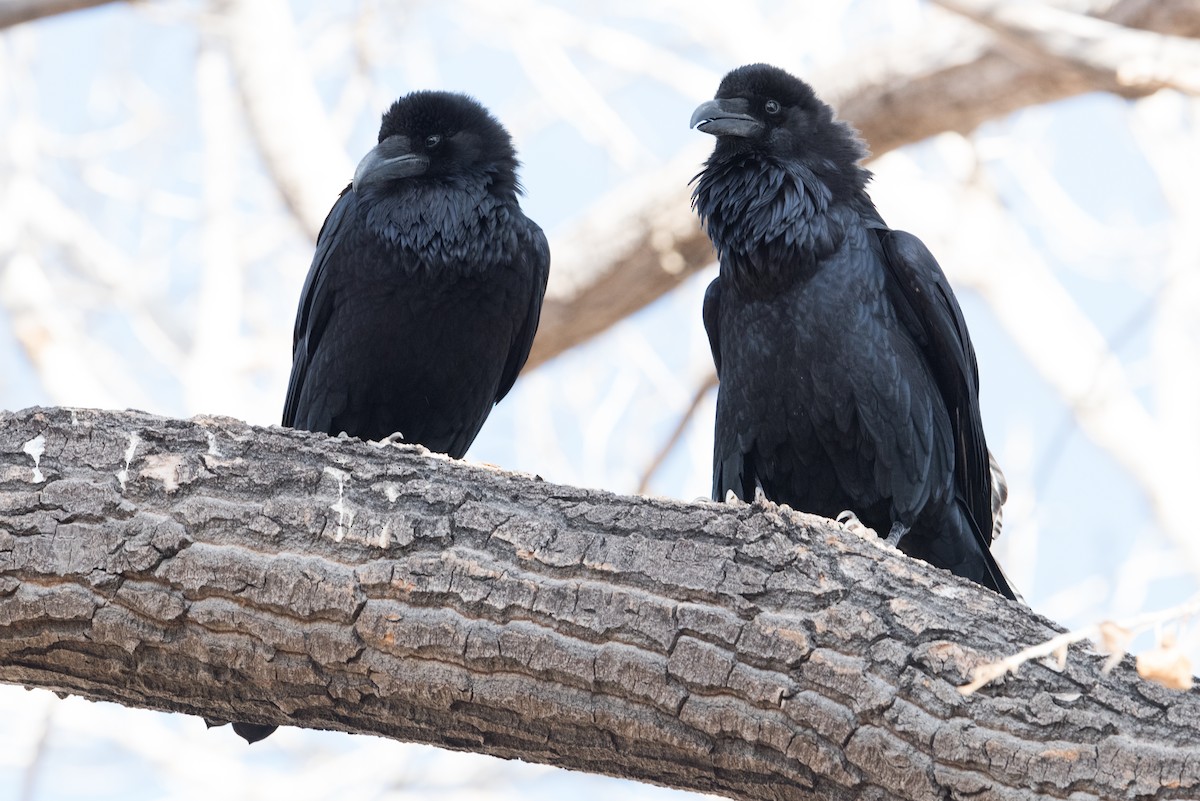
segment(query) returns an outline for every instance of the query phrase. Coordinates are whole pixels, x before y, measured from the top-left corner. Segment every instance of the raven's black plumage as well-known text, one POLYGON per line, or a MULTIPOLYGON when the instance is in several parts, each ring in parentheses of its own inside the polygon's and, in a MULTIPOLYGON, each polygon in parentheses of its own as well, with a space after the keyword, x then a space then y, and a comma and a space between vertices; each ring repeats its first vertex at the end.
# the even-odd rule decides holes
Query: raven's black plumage
POLYGON ((522 213, 518 203, 517 159, 508 133, 481 105, 464 95, 442 92, 416 92, 399 99, 383 117, 378 144, 359 164, 353 183, 344 191, 324 223, 302 295, 295 325, 293 365, 283 417, 284 426, 376 440, 401 432, 403 439, 458 458, 464 455, 493 407, 511 388, 528 355, 538 321, 549 268, 549 248, 542 230, 522 213))
MULTIPOLYGON (((294 332, 293 363, 282 420, 284 426, 374 440, 394 435, 457 458, 465 454, 495 404, 508 393, 527 358, 538 323, 549 267, 549 248, 542 230, 523 214, 518 202, 517 158, 508 133, 479 103, 462 94, 424 91, 401 97, 383 116, 377 145, 360 161, 353 180, 333 206, 319 234, 315 255, 302 291, 294 332)), ((234 723, 238 733, 252 743, 270 734, 276 727, 234 723)))
POLYGON ((698 107, 691 122, 718 140, 696 184, 692 200, 719 255, 720 273, 705 293, 704 318, 719 378, 714 459, 714 498, 720 500, 730 491, 747 500, 761 487, 768 499, 832 518, 846 509, 911 555, 1014 597, 989 548, 993 535, 992 478, 979 409, 977 363, 962 313, 942 269, 917 237, 887 228, 864 190, 871 174, 858 164, 866 154, 853 129, 838 120, 806 83, 777 68, 761 64, 738 68, 724 77, 715 99, 698 107))

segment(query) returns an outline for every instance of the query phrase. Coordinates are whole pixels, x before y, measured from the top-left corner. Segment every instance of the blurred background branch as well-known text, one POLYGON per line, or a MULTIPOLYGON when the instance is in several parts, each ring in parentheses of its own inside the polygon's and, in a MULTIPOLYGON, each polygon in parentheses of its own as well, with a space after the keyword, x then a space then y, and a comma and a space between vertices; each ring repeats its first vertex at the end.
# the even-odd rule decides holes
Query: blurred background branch
POLYGON ((0 29, 65 13, 95 7, 116 1, 114 0, 0 0, 0 29))
MULTIPOLYGON (((1109 71, 1046 70, 1041 62, 1015 59, 1009 47, 974 36, 953 20, 937 19, 919 35, 924 40, 951 43, 948 49, 932 48, 907 35, 819 70, 813 77, 815 87, 859 130, 875 157, 946 131, 969 133, 988 121, 1026 107, 1088 92, 1118 89, 1124 93, 1143 94, 1166 84, 1128 84, 1109 71)), ((553 240, 554 266, 543 319, 530 359, 531 368, 590 338, 671 290, 711 262, 711 250, 693 215, 683 215, 691 196, 684 184, 695 173, 699 154, 689 153, 680 164, 671 164, 651 177, 634 179, 593 208, 578 225, 553 240)), ((1165 9, 1132 2, 1114 3, 1105 15, 1123 22, 1107 27, 1120 33, 1132 33, 1123 26, 1158 25, 1164 33, 1179 31, 1191 35, 1200 29, 1200 9, 1191 3, 1164 0, 1163 6, 1176 5, 1178 16, 1165 15, 1165 9)))
POLYGON ((285 0, 220 0, 215 5, 216 21, 225 39, 253 141, 275 185, 304 232, 314 241, 332 204, 353 173, 353 163, 345 153, 344 144, 334 130, 299 41, 289 6, 285 0))
POLYGON ((1100 19, 1032 3, 1001 3, 994 0, 934 0, 938 5, 962 15, 1001 35, 1003 39, 1036 56, 1048 56, 1080 68, 1102 81, 1115 80, 1123 86, 1144 91, 1172 88, 1195 94, 1200 92, 1200 42, 1188 38, 1140 30, 1100 19))

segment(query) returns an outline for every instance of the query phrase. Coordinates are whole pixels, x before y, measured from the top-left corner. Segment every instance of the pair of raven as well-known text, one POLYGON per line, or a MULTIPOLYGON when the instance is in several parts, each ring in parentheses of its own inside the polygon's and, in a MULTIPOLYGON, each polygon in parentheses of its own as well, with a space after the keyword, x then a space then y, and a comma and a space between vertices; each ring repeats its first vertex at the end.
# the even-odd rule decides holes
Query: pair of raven
MULTIPOLYGON (((918 238, 886 227, 865 191, 864 146, 804 82, 775 67, 756 63, 727 74, 714 99, 697 108, 691 123, 718 141, 695 187, 693 203, 720 257, 720 274, 706 292, 703 316, 720 382, 716 421, 713 497, 752 499, 759 490, 770 500, 829 517, 853 516, 908 553, 1014 598, 989 549, 1004 485, 992 467, 981 424, 976 360, 960 308, 940 267, 918 238)), ((493 407, 510 390, 530 351, 549 271, 549 250, 543 231, 520 211, 516 156, 508 132, 480 105, 463 94, 418 91, 399 99, 383 117, 378 144, 365 156, 323 225, 296 318, 292 369, 283 418, 284 426, 369 439, 398 439, 461 458, 493 407)), ((233 724, 250 743, 271 733, 273 726, 233 724)))

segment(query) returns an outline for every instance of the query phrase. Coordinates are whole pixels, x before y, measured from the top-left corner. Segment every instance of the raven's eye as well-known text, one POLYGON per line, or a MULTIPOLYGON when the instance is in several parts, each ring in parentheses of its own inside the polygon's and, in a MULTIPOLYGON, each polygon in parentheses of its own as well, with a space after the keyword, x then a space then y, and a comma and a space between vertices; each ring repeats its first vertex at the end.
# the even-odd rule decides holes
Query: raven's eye
POLYGON ((777 114, 781 111, 781 106, 779 102, 773 99, 770 99, 766 101, 764 108, 766 112, 772 115, 777 114))
POLYGON ((437 134, 426 136, 424 143, 427 150, 434 150, 442 143, 442 136, 437 134))

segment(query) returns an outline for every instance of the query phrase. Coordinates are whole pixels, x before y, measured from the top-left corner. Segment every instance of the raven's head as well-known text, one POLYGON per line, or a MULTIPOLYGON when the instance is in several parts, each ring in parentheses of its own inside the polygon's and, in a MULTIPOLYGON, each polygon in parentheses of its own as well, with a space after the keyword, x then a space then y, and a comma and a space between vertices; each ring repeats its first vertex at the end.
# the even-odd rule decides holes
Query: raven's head
POLYGON ((491 182, 491 190, 497 192, 520 192, 516 176, 517 158, 510 136, 503 126, 478 102, 463 94, 439 91, 418 91, 399 98, 383 116, 377 145, 365 155, 355 171, 353 186, 356 191, 405 179, 448 179, 486 175, 491 182))
POLYGON ((714 100, 703 103, 693 113, 690 125, 718 138, 710 164, 752 153, 803 164, 829 182, 847 181, 852 191, 863 188, 869 174, 857 165, 868 153, 851 126, 835 119, 833 110, 819 99, 808 84, 783 70, 767 64, 754 64, 736 68, 723 78, 714 100))

